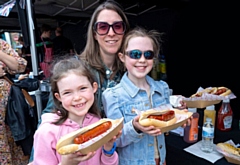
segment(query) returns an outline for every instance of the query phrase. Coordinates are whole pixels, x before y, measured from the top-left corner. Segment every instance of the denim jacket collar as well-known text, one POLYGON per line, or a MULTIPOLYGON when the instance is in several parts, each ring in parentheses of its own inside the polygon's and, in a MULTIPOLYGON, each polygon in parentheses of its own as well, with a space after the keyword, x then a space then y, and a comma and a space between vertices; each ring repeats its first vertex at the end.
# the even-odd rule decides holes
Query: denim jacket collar
MULTIPOLYGON (((131 97, 135 97, 141 89, 139 88, 134 84, 133 83, 127 76, 128 75, 128 71, 127 73, 126 71, 122 78, 120 83, 127 92, 131 97)), ((156 84, 157 82, 153 80, 150 76, 147 75, 146 78, 146 80, 151 87, 151 93, 153 92, 157 92, 161 94, 163 94, 163 91, 159 88, 158 88, 156 84)))

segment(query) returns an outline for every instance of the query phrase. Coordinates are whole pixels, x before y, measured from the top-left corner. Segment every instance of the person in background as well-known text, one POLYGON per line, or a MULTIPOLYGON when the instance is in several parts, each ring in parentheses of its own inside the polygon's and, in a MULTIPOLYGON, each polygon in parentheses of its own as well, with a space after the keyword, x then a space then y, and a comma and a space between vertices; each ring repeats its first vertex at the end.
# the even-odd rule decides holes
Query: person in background
MULTIPOLYGON (((53 43, 50 37, 51 35, 51 27, 49 25, 45 24, 43 24, 41 28, 41 39, 42 43, 40 49, 44 50, 42 54, 43 54, 40 59, 40 65, 41 69, 44 73, 45 79, 49 79, 50 77, 51 64, 53 61, 53 43)), ((40 51, 42 50, 37 49, 40 51)))
POLYGON ((124 117, 124 125, 122 135, 116 142, 117 144, 117 151, 119 155, 119 165, 129 165, 148 164, 165 165, 166 152, 164 134, 162 134, 160 129, 153 127, 155 126, 144 127, 139 124, 139 115, 131 109, 133 108, 142 111, 160 106, 164 104, 170 104, 169 97, 170 96, 168 84, 162 80, 156 81, 147 74, 152 70, 153 64, 153 58, 158 56, 160 48, 160 33, 154 30, 148 31, 140 27, 137 27, 125 35, 120 53, 118 54, 120 59, 125 65, 127 71, 123 76, 119 84, 112 88, 108 88, 103 92, 102 99, 104 110, 107 117, 113 119, 124 117))
POLYGON ((8 73, 12 75, 24 72, 27 64, 27 61, 18 55, 7 42, 1 39, 0 40, 0 164, 3 165, 22 165, 27 164, 29 156, 30 155, 24 155, 22 148, 18 145, 15 142, 11 134, 11 132, 9 126, 5 124, 6 108, 7 104, 11 86, 8 81, 7 81, 2 77, 8 73))
POLYGON ((115 150, 111 154, 106 152, 111 151, 114 146, 114 143, 117 137, 121 136, 121 131, 108 142, 98 149, 87 154, 83 155, 79 152, 66 155, 61 155, 57 152, 56 145, 58 140, 63 136, 69 133, 96 122, 101 118, 96 102, 95 94, 98 88, 98 85, 91 72, 83 61, 72 58, 61 60, 54 65, 53 70, 53 74, 51 77, 51 82, 52 92, 54 96, 54 101, 56 108, 53 113, 46 113, 42 115, 42 122, 41 124, 35 133, 34 138, 34 158, 33 165, 42 165, 47 164, 56 165, 60 163, 62 165, 69 165, 78 164, 85 165, 89 164, 96 165, 118 165, 118 155, 115 150))
MULTIPOLYGON (((129 30, 130 26, 126 16, 123 11, 120 5, 114 1, 106 1, 99 5, 95 10, 91 18, 88 28, 87 36, 88 36, 86 44, 84 51, 80 54, 79 58, 87 62, 89 67, 93 72, 97 80, 98 85, 97 96, 97 104, 100 109, 103 118, 105 116, 102 105, 101 96, 102 98, 102 93, 105 89, 110 88, 114 86, 119 83, 121 78, 124 71, 124 67, 122 63, 117 56, 124 36, 129 30)), ((51 93, 50 93, 48 102, 46 108, 42 112, 42 114, 52 112, 54 106, 53 97, 51 93)), ((34 147, 29 161, 30 163, 33 159, 34 147)), ((39 122, 41 124, 41 118, 39 122)))
POLYGON ((28 47, 25 47, 24 40, 23 42, 23 38, 21 35, 18 40, 19 42, 22 46, 20 53, 21 52, 20 54, 18 51, 18 54, 26 60, 27 60, 27 66, 25 72, 25 73, 29 74, 28 73, 32 71, 32 67, 31 54, 29 45, 28 47))
POLYGON ((72 54, 74 53, 73 49, 73 45, 71 41, 71 40, 64 36, 63 37, 63 32, 61 27, 57 27, 55 31, 55 33, 56 37, 53 39, 53 43, 54 57, 55 58, 59 56, 63 55, 67 53, 72 54))

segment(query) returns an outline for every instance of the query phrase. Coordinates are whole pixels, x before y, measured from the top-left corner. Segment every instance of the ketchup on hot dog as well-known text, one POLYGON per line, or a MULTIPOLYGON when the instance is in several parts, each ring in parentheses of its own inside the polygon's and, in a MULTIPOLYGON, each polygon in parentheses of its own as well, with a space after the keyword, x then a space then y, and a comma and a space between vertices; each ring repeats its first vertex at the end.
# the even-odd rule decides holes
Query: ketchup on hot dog
POLYGON ((172 110, 169 111, 163 114, 157 115, 150 115, 146 118, 161 120, 162 121, 168 121, 174 118, 175 116, 175 112, 172 110))

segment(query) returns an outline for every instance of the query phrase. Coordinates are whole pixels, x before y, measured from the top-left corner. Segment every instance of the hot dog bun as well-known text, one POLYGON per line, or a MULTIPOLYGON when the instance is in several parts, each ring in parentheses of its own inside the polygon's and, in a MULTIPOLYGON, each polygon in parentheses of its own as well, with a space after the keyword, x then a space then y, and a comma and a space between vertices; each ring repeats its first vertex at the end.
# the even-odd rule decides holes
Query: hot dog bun
POLYGON ((70 133, 60 138, 57 143, 56 148, 57 152, 62 155, 73 153, 77 151, 81 152, 82 154, 86 154, 92 151, 94 151, 101 147, 104 144, 110 140, 111 140, 113 136, 117 135, 119 131, 120 131, 123 125, 123 118, 114 120, 106 118, 104 118, 90 125, 70 133), (107 121, 111 121, 112 125, 112 127, 106 132, 90 140, 94 141, 91 145, 85 148, 79 149, 80 145, 83 145, 88 142, 86 142, 82 144, 74 144, 74 139, 85 132, 90 130, 99 125, 105 122, 107 121))
POLYGON ((139 120, 139 123, 143 126, 154 126, 159 128, 168 126, 173 124, 176 123, 177 119, 176 117, 173 118, 167 121, 162 121, 160 120, 147 118, 148 116, 153 115, 159 115, 164 114, 170 111, 171 110, 165 110, 159 111, 152 109, 145 111, 141 113, 139 120))
POLYGON ((240 157, 240 149, 235 147, 232 145, 228 143, 218 143, 217 146, 222 150, 226 152, 240 157))

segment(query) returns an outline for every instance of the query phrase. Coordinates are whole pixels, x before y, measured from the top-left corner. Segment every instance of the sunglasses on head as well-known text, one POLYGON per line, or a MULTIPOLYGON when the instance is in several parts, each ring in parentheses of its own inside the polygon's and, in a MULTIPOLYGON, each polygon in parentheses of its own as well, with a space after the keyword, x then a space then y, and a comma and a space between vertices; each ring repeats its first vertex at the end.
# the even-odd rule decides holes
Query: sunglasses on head
POLYGON ((150 50, 142 52, 143 51, 137 50, 130 50, 132 51, 127 51, 126 54, 127 55, 131 58, 134 59, 140 59, 142 55, 143 54, 145 58, 145 59, 149 60, 154 58, 154 52, 150 50))
POLYGON ((122 21, 118 21, 120 22, 115 22, 112 24, 111 25, 106 22, 96 22, 94 25, 94 30, 97 34, 101 35, 105 35, 108 34, 110 27, 113 29, 114 33, 120 35, 124 34, 124 33, 126 29, 125 23, 122 21))

